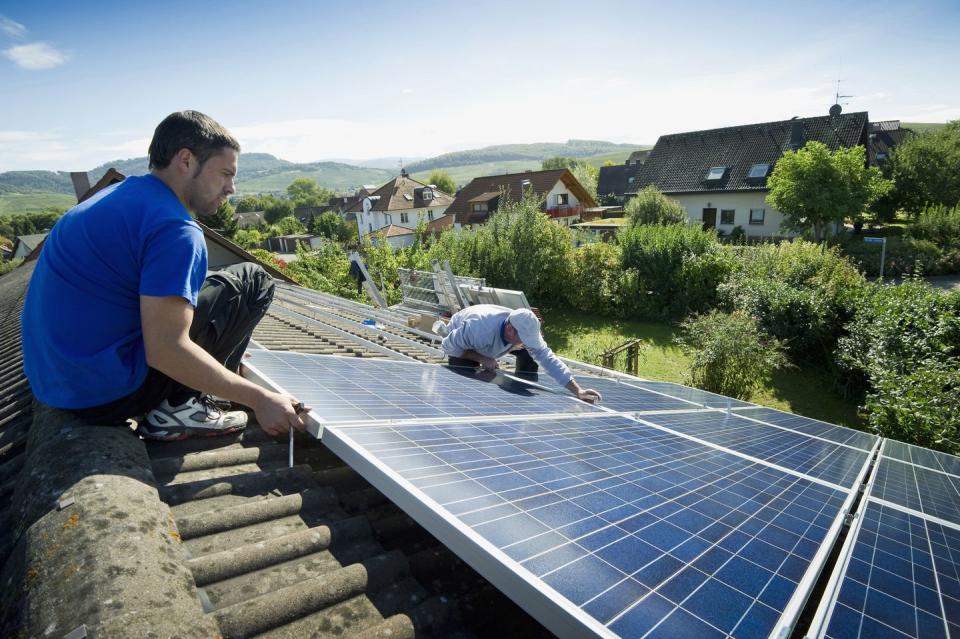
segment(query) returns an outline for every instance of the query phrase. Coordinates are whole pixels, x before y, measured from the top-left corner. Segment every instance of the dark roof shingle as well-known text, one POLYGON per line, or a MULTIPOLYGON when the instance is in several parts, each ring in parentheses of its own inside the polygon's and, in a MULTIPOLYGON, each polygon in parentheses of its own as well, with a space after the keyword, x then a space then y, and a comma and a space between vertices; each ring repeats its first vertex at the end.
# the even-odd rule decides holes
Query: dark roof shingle
POLYGON ((753 164, 770 164, 770 172, 784 152, 800 148, 808 141, 818 141, 833 149, 867 144, 868 115, 865 111, 835 116, 820 116, 666 135, 660 137, 644 164, 633 167, 636 178, 629 192, 635 192, 651 184, 664 193, 712 192, 721 191, 754 191, 766 189, 766 177, 758 179, 748 177, 753 164), (722 178, 713 180, 705 179, 711 167, 725 167, 722 178))

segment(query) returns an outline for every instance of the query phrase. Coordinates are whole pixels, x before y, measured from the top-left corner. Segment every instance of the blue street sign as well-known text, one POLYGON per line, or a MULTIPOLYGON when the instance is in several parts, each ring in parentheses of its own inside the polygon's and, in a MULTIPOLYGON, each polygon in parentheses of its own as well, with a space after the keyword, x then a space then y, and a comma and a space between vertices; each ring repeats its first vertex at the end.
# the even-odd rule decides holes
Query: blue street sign
POLYGON ((864 237, 863 240, 865 243, 878 244, 883 244, 886 238, 880 237, 864 237))

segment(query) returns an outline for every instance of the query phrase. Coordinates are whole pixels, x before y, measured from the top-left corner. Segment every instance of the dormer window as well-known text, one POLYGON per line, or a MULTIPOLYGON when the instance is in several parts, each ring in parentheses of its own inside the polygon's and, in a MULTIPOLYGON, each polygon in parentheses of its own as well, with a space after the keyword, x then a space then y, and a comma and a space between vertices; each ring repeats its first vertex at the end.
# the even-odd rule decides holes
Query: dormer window
POLYGON ((705 178, 707 181, 711 181, 718 180, 722 179, 726 171, 726 166, 714 166, 709 169, 707 174, 705 178))
POLYGON ((422 191, 422 200, 427 202, 432 200, 434 197, 433 190, 429 187, 425 187, 422 191))
POLYGON ((759 163, 757 164, 753 164, 748 174, 748 178, 753 179, 758 179, 767 177, 770 169, 770 163, 759 163))

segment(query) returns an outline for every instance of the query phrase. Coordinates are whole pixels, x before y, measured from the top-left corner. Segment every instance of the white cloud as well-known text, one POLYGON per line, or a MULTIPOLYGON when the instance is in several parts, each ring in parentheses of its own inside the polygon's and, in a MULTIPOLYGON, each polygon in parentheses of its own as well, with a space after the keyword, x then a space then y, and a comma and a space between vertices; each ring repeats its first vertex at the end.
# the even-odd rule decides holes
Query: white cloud
POLYGON ((412 94, 414 93, 414 89, 410 88, 405 88, 400 92, 403 94, 412 94))
POLYGON ((4 55, 22 68, 30 70, 41 70, 55 67, 64 63, 67 58, 65 54, 45 42, 36 42, 23 45, 15 46, 5 50, 4 55))
POLYGON ((2 32, 13 38, 21 38, 25 36, 27 32, 27 30, 25 26, 13 20, 0 15, 0 32, 2 32))

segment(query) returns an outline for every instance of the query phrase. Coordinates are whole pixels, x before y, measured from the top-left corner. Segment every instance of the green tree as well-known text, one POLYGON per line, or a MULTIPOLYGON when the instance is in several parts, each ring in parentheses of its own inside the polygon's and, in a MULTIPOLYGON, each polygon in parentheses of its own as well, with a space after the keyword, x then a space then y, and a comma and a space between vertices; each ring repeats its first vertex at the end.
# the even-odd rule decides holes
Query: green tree
POLYGON ((456 194, 456 184, 448 172, 438 169, 432 171, 428 179, 428 184, 431 184, 441 191, 448 194, 456 194))
POLYGON ((830 223, 842 223, 849 218, 858 219, 873 201, 887 193, 892 187, 892 182, 883 178, 879 168, 866 166, 864 147, 839 148, 833 153, 822 142, 810 141, 800 151, 787 151, 778 162, 768 181, 769 193, 766 199, 769 204, 784 214, 782 226, 790 230, 805 232, 810 231, 816 242, 822 242, 830 223))
POLYGON ((681 205, 663 194, 653 185, 649 185, 642 190, 634 197, 627 201, 624 208, 626 217, 630 220, 632 225, 645 224, 656 224, 665 225, 683 223, 687 214, 681 205))
POLYGON ((579 161, 575 158, 562 156, 554 156, 544 159, 542 162, 542 170, 570 169, 574 166, 578 164, 579 161))
POLYGON ((236 212, 239 213, 250 212, 263 210, 263 205, 259 196, 255 195, 245 195, 235 199, 236 200, 234 204, 236 212))
POLYGON ((928 204, 939 204, 951 207, 960 204, 960 120, 954 120, 938 131, 927 132, 906 141, 894 149, 890 157, 891 173, 896 185, 894 199, 898 206, 915 214, 928 204))
POLYGON ((307 230, 305 226, 298 220, 294 216, 290 215, 279 220, 268 228, 268 237, 287 235, 305 234, 307 230))
POLYGON ((598 168, 586 162, 579 162, 569 170, 596 202, 598 198, 597 188, 598 184, 599 170, 598 168))
POLYGON ((237 244, 243 248, 248 250, 259 247, 263 238, 261 232, 256 229, 238 229, 231 239, 237 244))
POLYGON ((770 382, 774 371, 787 365, 783 343, 766 335, 759 326, 755 318, 739 310, 729 314, 714 310, 707 314, 693 316, 683 322, 681 335, 677 341, 692 360, 690 378, 693 385, 702 389, 741 399, 749 399, 755 391, 770 382))
POLYGON ((283 218, 292 216, 294 211, 294 204, 289 200, 277 198, 271 198, 266 204, 264 210, 264 220, 269 224, 275 224, 283 218))
POLYGON ((238 226, 235 216, 236 212, 234 207, 228 202, 224 202, 217 211, 210 215, 198 215, 197 220, 210 228, 221 232, 228 237, 232 237, 237 230, 238 226))
POLYGON ((351 237, 350 226, 341 216, 334 212, 328 211, 312 219, 310 225, 310 232, 315 235, 323 236, 335 241, 342 242, 347 242, 351 237))
POLYGON ((334 193, 326 188, 320 187, 315 180, 308 178, 297 178, 287 186, 287 193, 289 198, 293 203, 294 207, 305 206, 322 206, 328 203, 334 193))

